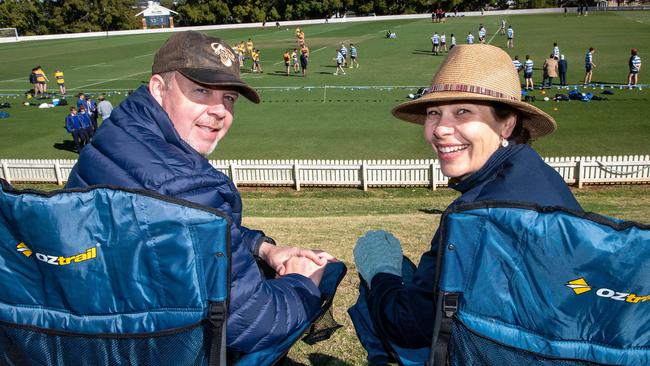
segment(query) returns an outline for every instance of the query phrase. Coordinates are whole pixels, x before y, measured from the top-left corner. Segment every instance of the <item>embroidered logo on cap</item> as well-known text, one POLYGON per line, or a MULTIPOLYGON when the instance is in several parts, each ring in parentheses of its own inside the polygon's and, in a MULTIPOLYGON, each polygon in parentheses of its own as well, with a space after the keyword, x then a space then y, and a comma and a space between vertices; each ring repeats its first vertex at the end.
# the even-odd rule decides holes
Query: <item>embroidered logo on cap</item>
POLYGON ((212 42, 211 47, 218 56, 219 56, 221 61, 224 66, 229 67, 234 63, 235 57, 232 51, 226 47, 219 43, 213 43, 212 42))

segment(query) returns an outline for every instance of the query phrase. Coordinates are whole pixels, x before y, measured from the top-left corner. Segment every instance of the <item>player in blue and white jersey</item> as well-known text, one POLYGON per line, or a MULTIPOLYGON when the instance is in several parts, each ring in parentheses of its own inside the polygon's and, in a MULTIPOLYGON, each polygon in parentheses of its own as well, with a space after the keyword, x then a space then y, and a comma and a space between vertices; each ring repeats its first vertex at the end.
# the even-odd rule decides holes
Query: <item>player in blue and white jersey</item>
POLYGON ((344 76, 346 74, 344 70, 343 71, 344 58, 341 52, 341 50, 337 50, 336 63, 336 71, 334 74, 334 75, 338 75, 339 74, 339 70, 344 76))
POLYGON ((453 48, 457 44, 456 42, 456 38, 454 34, 453 33, 449 36, 451 37, 451 41, 449 49, 453 48))
POLYGON ((432 44, 432 54, 433 52, 436 56, 437 55, 439 50, 440 44, 440 38, 437 32, 434 32, 434 33, 431 38, 432 44))
POLYGON ((341 45, 340 52, 343 57, 343 67, 347 66, 347 49, 343 43, 341 45))
POLYGON ((523 67, 522 63, 519 60, 518 55, 515 55, 513 62, 515 69, 518 73, 522 71, 523 67))
POLYGON ((559 60, 560 58, 560 51, 559 47, 555 41, 553 44, 553 51, 552 53, 554 58, 555 58, 559 60))
POLYGON ((596 67, 595 63, 593 61, 593 55, 595 51, 593 47, 590 47, 588 51, 585 56, 585 68, 586 72, 584 82, 585 85, 590 84, 592 79, 592 75, 593 69, 597 68, 596 67))
POLYGON ((357 69, 359 66, 358 59, 358 55, 356 47, 355 48, 354 44, 350 43, 349 48, 350 46, 350 62, 349 67, 352 68, 356 66, 357 69))
POLYGON ((443 50, 446 52, 448 51, 446 43, 446 36, 445 32, 442 32, 441 36, 440 34, 440 51, 444 51, 443 50))
POLYGON ((466 39, 467 44, 473 44, 474 38, 473 34, 470 32, 469 32, 466 39))
POLYGON ((628 85, 631 87, 638 83, 638 74, 640 71, 642 65, 640 56, 638 56, 638 50, 635 48, 631 48, 631 56, 629 60, 629 68, 628 85))
POLYGON ((528 90, 533 90, 534 86, 533 79, 532 80, 533 68, 534 64, 532 60, 531 58, 530 60, 530 55, 526 55, 526 60, 524 64, 524 68, 525 88, 528 90))
POLYGON ((487 32, 483 24, 480 24, 478 32, 479 41, 482 45, 483 44, 485 43, 485 39, 487 32))
POLYGON ((514 48, 514 31, 511 25, 509 25, 507 31, 507 48, 514 48))

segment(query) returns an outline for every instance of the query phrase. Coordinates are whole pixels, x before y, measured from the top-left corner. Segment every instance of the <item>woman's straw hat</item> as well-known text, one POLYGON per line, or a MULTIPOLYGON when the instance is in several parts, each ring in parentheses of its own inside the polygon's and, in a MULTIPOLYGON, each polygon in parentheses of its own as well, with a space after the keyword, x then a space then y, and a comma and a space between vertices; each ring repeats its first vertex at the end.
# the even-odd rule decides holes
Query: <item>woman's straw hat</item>
POLYGON ((532 139, 552 133, 557 127, 555 120, 543 111, 527 103, 521 101, 521 87, 518 74, 509 55, 498 47, 482 44, 475 45, 459 45, 452 48, 433 78, 429 91, 419 99, 401 104, 392 110, 392 114, 399 119, 414 123, 423 124, 426 118, 426 107, 440 102, 455 101, 475 101, 498 102, 509 105, 521 113, 521 123, 529 132, 532 139))

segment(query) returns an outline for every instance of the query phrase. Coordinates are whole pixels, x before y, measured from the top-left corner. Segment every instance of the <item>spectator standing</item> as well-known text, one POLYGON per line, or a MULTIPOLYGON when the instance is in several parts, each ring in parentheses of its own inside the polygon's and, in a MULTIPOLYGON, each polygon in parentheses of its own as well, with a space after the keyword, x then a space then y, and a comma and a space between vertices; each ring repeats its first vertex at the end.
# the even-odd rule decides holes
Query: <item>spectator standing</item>
POLYGON ((628 85, 631 87, 638 83, 638 75, 640 71, 642 65, 640 56, 638 56, 638 50, 635 48, 631 48, 631 56, 629 60, 629 68, 628 85))
POLYGON ((72 135, 75 146, 75 152, 79 153, 83 144, 82 129, 81 121, 78 116, 77 108, 73 106, 74 107, 70 107, 70 114, 66 118, 66 131, 72 135))
POLYGON ((77 111, 79 111, 81 106, 85 106, 86 104, 86 98, 84 93, 79 93, 78 96, 78 100, 77 98, 76 105, 77 111))
POLYGON ((356 47, 353 45, 355 44, 350 43, 350 63, 349 67, 352 68, 356 66, 357 69, 359 67, 358 58, 358 53, 356 47))
POLYGON ((533 90, 534 86, 533 80, 532 78, 534 62, 533 61, 530 57, 530 55, 525 55, 526 60, 524 64, 524 68, 525 88, 527 90, 533 90))
POLYGON ((97 106, 97 110, 99 114, 102 118, 102 123, 108 119, 113 109, 113 107, 110 101, 106 100, 104 95, 100 95, 98 98, 99 102, 97 106))
POLYGON ((60 70, 57 69, 54 74, 55 80, 59 88, 61 96, 65 96, 66 89, 65 86, 64 73, 60 70))
POLYGON ((568 70, 568 63, 563 54, 560 54, 560 59, 558 63, 558 69, 560 80, 560 84, 561 86, 565 86, 567 85, 566 80, 566 74, 568 70))
POLYGON ((593 70, 594 69, 596 68, 596 64, 593 61, 593 54, 595 53, 595 49, 591 46, 585 56, 585 73, 584 84, 586 85, 591 83, 593 70))
POLYGON ((92 120, 86 109, 86 107, 82 105, 79 110, 78 116, 80 120, 83 131, 84 138, 83 139, 83 143, 84 147, 88 142, 89 143, 94 134, 92 120))
POLYGON ((544 61, 543 68, 543 79, 541 89, 548 88, 549 90, 552 86, 553 78, 558 76, 558 61, 553 54, 550 54, 549 58, 544 61))
POLYGON ((507 31, 507 48, 514 48, 514 30, 511 25, 509 25, 507 31))

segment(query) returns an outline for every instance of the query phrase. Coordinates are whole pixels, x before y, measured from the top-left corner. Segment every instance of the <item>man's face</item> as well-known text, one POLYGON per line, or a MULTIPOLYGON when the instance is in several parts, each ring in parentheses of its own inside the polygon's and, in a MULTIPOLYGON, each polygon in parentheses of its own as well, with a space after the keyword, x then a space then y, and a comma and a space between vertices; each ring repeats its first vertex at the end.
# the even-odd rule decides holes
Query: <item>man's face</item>
POLYGON ((161 96, 161 105, 168 115, 181 138, 203 156, 208 156, 216 147, 218 143, 227 133, 233 121, 234 105, 239 93, 230 89, 215 89, 195 83, 176 71, 174 75, 164 89, 161 96))

